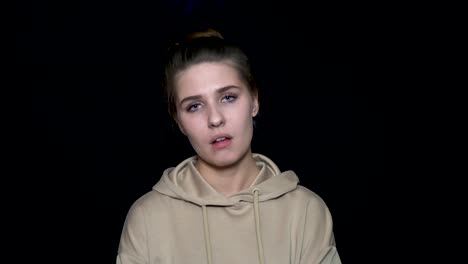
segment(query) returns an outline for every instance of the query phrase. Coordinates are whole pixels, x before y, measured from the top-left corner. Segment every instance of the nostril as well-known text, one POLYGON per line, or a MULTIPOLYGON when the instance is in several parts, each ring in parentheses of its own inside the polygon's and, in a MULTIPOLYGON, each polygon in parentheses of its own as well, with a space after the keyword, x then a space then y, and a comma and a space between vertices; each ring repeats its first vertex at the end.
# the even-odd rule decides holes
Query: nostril
POLYGON ((222 125, 224 123, 223 120, 219 119, 221 120, 212 121, 211 120, 209 124, 210 126, 211 127, 218 127, 222 125))

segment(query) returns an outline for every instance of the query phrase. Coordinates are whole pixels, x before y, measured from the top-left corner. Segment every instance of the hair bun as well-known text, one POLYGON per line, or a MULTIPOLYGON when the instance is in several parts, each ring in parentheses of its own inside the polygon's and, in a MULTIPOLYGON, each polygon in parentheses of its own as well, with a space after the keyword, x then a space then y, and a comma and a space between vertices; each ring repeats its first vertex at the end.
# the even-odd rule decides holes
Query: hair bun
POLYGON ((192 40, 196 38, 207 37, 214 37, 222 39, 224 39, 220 32, 211 28, 207 28, 207 29, 196 31, 191 33, 186 36, 186 40, 188 41, 192 40))

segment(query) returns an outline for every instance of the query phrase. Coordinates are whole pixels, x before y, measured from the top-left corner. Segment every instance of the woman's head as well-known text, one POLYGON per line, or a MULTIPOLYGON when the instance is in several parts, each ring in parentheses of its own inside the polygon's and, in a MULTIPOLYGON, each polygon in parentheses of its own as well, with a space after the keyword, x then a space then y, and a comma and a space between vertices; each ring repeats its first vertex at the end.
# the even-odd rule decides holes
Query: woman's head
POLYGON ((181 72, 194 65, 204 62, 225 62, 230 64, 238 72, 239 76, 249 89, 250 93, 254 96, 258 96, 258 88, 253 77, 249 61, 245 53, 237 46, 225 40, 219 32, 212 29, 193 32, 189 34, 181 41, 174 44, 169 48, 167 61, 166 62, 164 76, 164 89, 167 101, 169 114, 176 119, 177 108, 175 104, 175 100, 177 93, 176 81, 178 76, 181 72))
POLYGON ((247 57, 239 48, 228 43, 215 31, 192 33, 186 41, 178 44, 170 53, 170 58, 166 68, 166 90, 170 112, 183 134, 186 135, 201 161, 212 166, 229 166, 245 158, 247 153, 251 153, 250 145, 253 133, 253 118, 258 112, 258 92, 251 73, 247 57))

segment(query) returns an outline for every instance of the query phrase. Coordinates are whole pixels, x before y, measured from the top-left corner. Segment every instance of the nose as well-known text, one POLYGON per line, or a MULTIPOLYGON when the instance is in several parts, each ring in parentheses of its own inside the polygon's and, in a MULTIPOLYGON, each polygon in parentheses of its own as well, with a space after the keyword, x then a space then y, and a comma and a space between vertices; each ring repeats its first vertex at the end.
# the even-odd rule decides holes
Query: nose
POLYGON ((210 128, 219 127, 223 125, 225 121, 222 112, 216 107, 212 107, 210 110, 208 120, 208 124, 210 128))

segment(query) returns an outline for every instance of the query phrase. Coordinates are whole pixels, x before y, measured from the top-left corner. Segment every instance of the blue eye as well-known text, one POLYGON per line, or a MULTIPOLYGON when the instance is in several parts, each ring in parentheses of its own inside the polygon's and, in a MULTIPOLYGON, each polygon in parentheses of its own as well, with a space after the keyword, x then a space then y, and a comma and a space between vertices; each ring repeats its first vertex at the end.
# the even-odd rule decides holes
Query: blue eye
POLYGON ((238 96, 232 95, 225 95, 224 97, 223 95, 222 102, 230 102, 234 101, 237 97, 238 96))
POLYGON ((197 103, 190 105, 187 109, 187 111, 192 112, 196 111, 197 110, 201 107, 201 104, 197 103))

